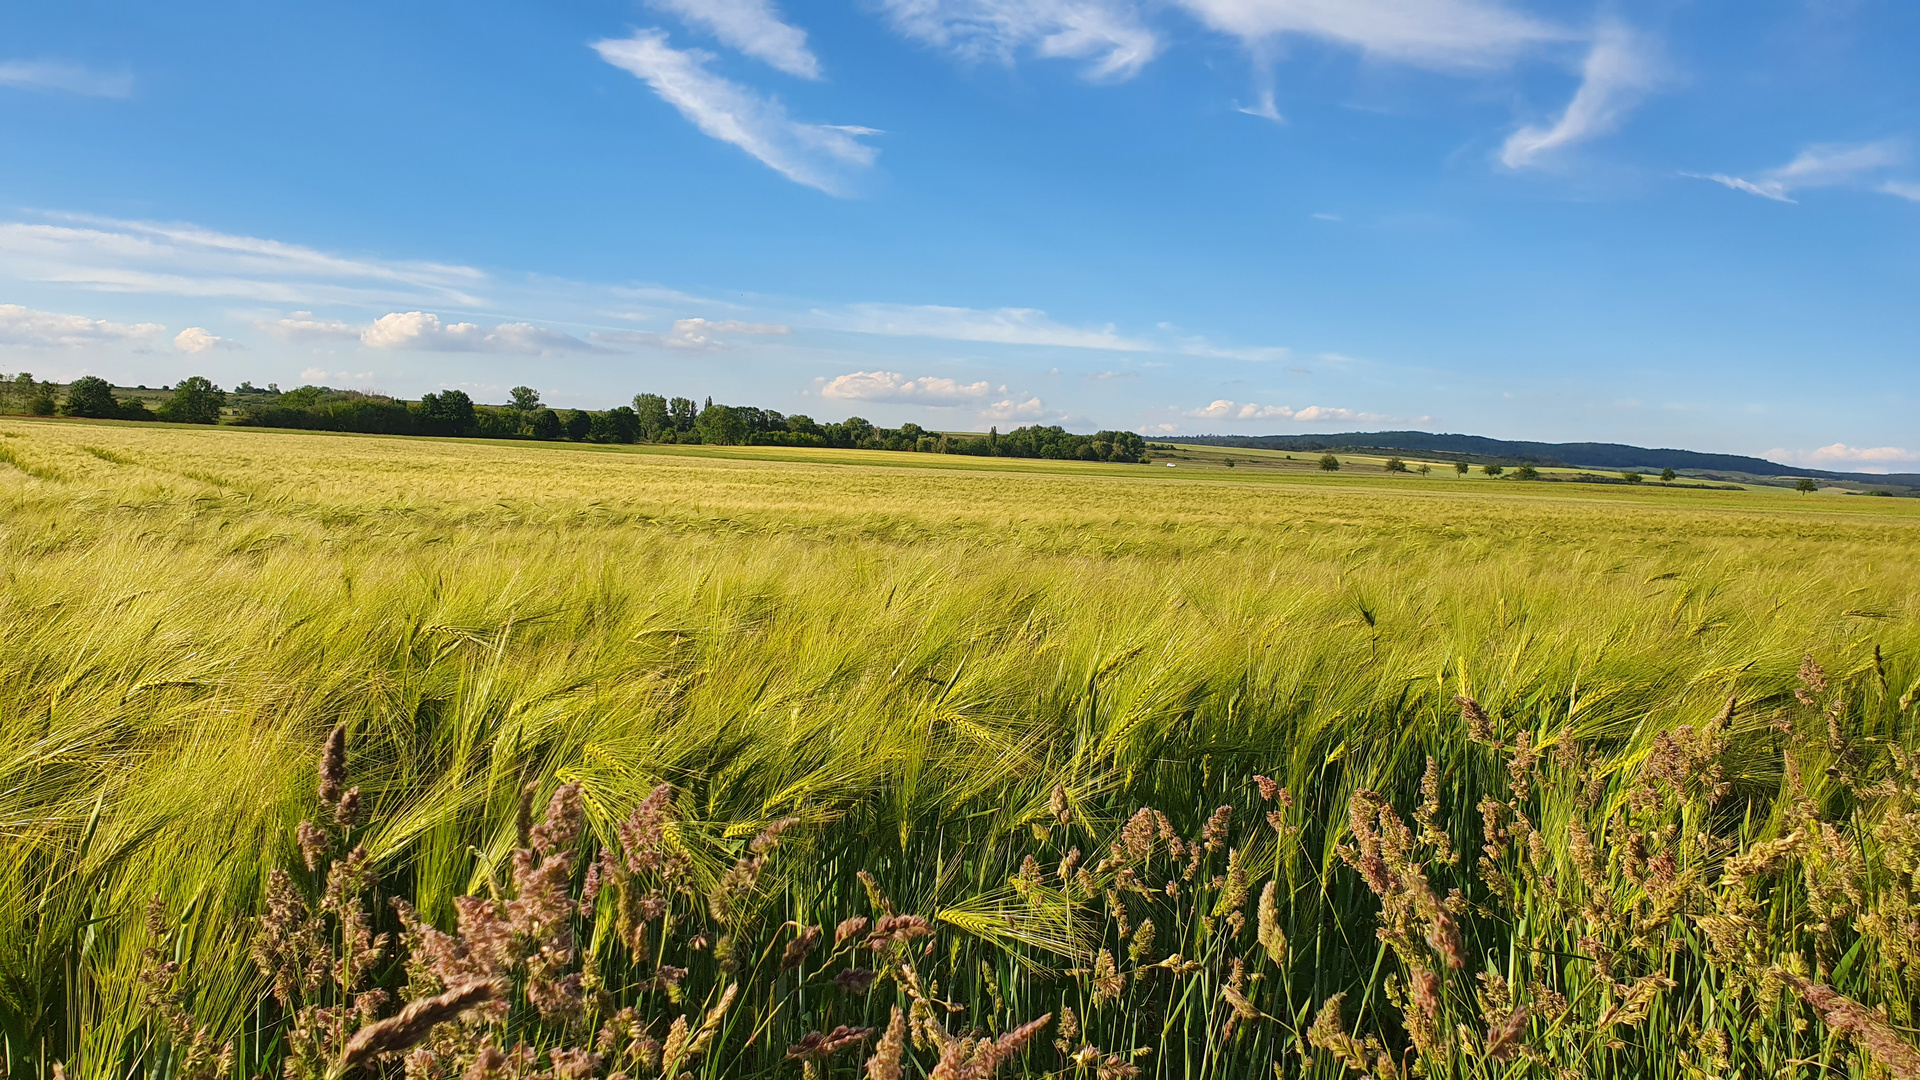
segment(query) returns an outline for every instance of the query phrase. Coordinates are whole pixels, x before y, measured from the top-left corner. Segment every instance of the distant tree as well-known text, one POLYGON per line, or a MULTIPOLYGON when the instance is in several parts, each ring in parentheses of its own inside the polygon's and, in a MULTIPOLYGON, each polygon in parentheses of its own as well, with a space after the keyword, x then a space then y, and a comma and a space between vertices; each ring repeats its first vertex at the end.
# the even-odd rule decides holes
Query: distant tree
POLYGON ((1803 494, 1815 492, 1819 488, 1815 480, 1809 477, 1802 477, 1797 480, 1795 484, 1795 490, 1803 494))
POLYGON ((112 392, 111 384, 99 377, 89 375, 75 379, 68 387, 67 398, 61 410, 67 416, 90 418, 118 418, 121 413, 121 405, 112 392))
POLYGON ((633 398, 633 408, 637 417, 639 437, 656 442, 662 433, 671 429, 667 398, 660 395, 642 392, 633 398))
POLYGON ((1408 472, 1408 468, 1403 460, 1397 457, 1392 457, 1384 464, 1384 469, 1389 472, 1404 473, 1408 472))
POLYGON ((637 412, 629 406, 620 406, 614 409, 593 415, 588 437, 591 441, 599 443, 631 443, 637 440, 639 427, 637 412))
POLYGON ((1470 470, 1470 464, 1464 461, 1457 461, 1455 467, 1458 475, 1467 475, 1470 470))
POLYGON ((462 436, 471 434, 477 426, 477 419, 471 398, 464 392, 454 388, 435 393, 430 393, 423 396, 413 410, 421 430, 424 434, 447 436, 462 436))
POLYGON ((1427 463, 1422 463, 1417 467, 1417 471, 1424 477, 1428 476, 1432 470, 1431 464, 1427 463))
POLYGON ((568 439, 574 441, 583 441, 590 435, 592 424, 592 416, 584 410, 575 409, 569 411, 565 421, 565 434, 568 439))
POLYGON ((1225 458, 1225 466, 1230 469, 1235 468, 1236 464, 1234 458, 1225 458))
POLYGON ((1519 480, 1528 481, 1536 480, 1540 477, 1538 470, 1530 464, 1522 464, 1515 472, 1515 478, 1519 480))
POLYGON ((1489 477, 1498 477, 1503 474, 1504 468, 1497 464, 1489 463, 1482 466, 1482 470, 1483 474, 1489 477))
POLYGON ((1667 467, 1662 470, 1660 478, 1664 483, 1672 483, 1676 478, 1676 473, 1673 468, 1667 467))
POLYGON ((559 416, 552 410, 543 406, 533 411, 529 426, 535 439, 551 441, 561 439, 563 432, 563 424, 559 416))
POLYGON ((669 400, 668 407, 671 424, 671 429, 677 432, 687 432, 692 431, 697 414, 695 403, 688 398, 676 397, 669 400))
POLYGON ((226 400, 226 393, 204 376, 190 376, 176 384, 170 397, 158 410, 160 419, 177 423, 214 424, 218 422, 221 410, 226 400))
POLYGON ((1623 471, 1620 475, 1621 479, 1630 484, 1638 484, 1642 483, 1644 478, 1642 474, 1634 471, 1623 471))
POLYGON ((7 407, 32 415, 49 416, 55 413, 54 383, 38 381, 28 372, 20 372, 7 382, 5 399, 7 407))
POLYGON ((510 408, 529 413, 540 406, 540 392, 527 386, 515 386, 510 392, 510 408))
POLYGON ((1339 460, 1334 454, 1328 453, 1318 459, 1319 468, 1325 471, 1338 471, 1342 465, 1339 460))

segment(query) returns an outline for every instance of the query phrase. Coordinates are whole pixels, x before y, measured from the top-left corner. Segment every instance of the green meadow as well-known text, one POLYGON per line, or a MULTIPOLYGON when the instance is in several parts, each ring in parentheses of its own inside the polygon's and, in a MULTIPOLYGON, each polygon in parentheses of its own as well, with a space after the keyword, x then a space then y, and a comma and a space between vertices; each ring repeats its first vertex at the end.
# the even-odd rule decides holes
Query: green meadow
POLYGON ((1189 448, 1137 465, 789 448, 542 445, 4 418, 0 428, 0 1014, 9 1077, 940 1077, 1733 1077, 1920 1076, 1920 512, 1920 501, 1792 491, 1532 482, 1347 458, 1337 473, 1268 452, 1189 448))

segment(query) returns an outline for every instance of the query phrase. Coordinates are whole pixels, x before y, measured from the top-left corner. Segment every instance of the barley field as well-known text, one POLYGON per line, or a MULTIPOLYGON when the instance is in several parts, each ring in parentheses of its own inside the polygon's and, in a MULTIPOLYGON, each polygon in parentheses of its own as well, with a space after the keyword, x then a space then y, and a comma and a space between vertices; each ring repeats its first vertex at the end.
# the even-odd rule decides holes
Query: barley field
POLYGON ((1920 501, 1787 492, 1519 483, 1476 476, 1051 462, 769 448, 571 447, 0 418, 0 1003, 7 1075, 25 1077, 989 1077, 1920 1077, 1920 501))

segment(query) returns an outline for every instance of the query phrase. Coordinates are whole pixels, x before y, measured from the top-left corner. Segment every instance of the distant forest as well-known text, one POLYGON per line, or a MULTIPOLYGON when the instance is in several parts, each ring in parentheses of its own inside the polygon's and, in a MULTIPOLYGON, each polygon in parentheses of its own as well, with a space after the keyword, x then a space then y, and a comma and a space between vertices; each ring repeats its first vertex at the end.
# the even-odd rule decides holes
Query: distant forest
POLYGON ((935 432, 912 423, 885 429, 857 416, 829 423, 771 410, 641 392, 627 405, 605 410, 553 409, 542 403, 537 389, 516 386, 505 405, 478 404, 457 388, 428 394, 414 401, 311 384, 282 392, 275 383, 261 389, 245 381, 230 392, 197 375, 159 392, 114 387, 98 377, 82 377, 64 388, 24 373, 0 379, 0 411, 107 419, 148 420, 339 432, 551 441, 825 447, 986 456, 1137 463, 1147 460, 1147 445, 1139 434, 1117 430, 1078 435, 1057 426, 1030 426, 982 435, 935 432), (157 407, 149 407, 146 397, 158 397, 157 407))

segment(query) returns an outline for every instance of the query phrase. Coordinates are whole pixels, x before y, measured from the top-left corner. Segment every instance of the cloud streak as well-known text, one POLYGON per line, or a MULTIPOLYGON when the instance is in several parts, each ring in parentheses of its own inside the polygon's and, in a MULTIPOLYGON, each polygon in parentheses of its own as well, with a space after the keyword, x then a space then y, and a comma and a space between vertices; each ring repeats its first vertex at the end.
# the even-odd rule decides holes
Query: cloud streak
POLYGON ((1837 442, 1814 450, 1794 450, 1775 448, 1763 456, 1776 462, 1829 471, 1886 472, 1896 471, 1895 466, 1920 466, 1920 453, 1902 447, 1856 447, 1837 442))
POLYGON ((1557 150, 1616 131, 1623 116, 1659 83, 1660 71, 1651 41, 1621 24, 1612 22, 1601 25, 1583 66, 1581 84, 1560 117, 1551 126, 1523 126, 1507 139, 1500 154, 1502 163, 1513 170, 1537 165, 1557 150))
POLYGON ((1571 39, 1577 35, 1490 0, 1262 0, 1176 0, 1179 4, 1211 29, 1237 37, 1257 54, 1270 54, 1284 36, 1310 37, 1357 49, 1376 58, 1441 70, 1483 69, 1504 66, 1517 55, 1540 45, 1571 39))
POLYGON ((696 317, 675 320, 669 332, 619 331, 596 332, 588 335, 593 341, 608 344, 632 345, 683 350, 710 351, 728 347, 728 342, 721 335, 776 336, 791 334, 791 329, 785 325, 728 320, 711 320, 696 317))
MULTIPOLYGON (((1688 177, 1712 181, 1732 189, 1783 203, 1794 203, 1791 193, 1804 189, 1839 186, 1859 186, 1871 175, 1903 163, 1907 157, 1905 144, 1896 138, 1872 142, 1851 144, 1831 143, 1810 145, 1787 164, 1763 171, 1754 180, 1723 174, 1683 173, 1688 177)), ((1920 201, 1920 185, 1888 180, 1874 188, 1884 193, 1920 201)))
POLYGON ((468 267, 430 263, 348 258, 278 241, 222 233, 192 225, 129 221, 80 215, 50 215, 47 222, 0 222, 0 273, 21 280, 68 284, 99 291, 160 294, 198 298, 237 297, 277 304, 439 302, 474 308, 484 303, 468 291, 486 282, 486 275, 468 267))
POLYGON ((112 98, 127 98, 132 94, 133 78, 129 73, 100 73, 80 65, 60 61, 0 61, 0 86, 35 90, 64 92, 85 96, 112 98))
POLYGON ((1297 409, 1289 406, 1238 402, 1219 398, 1205 407, 1183 412, 1182 416, 1192 419, 1244 421, 1242 420, 1289 420, 1299 422, 1353 421, 1373 421, 1390 419, 1384 415, 1354 411, 1350 409, 1312 405, 1297 409))
POLYGON ((1152 344, 1120 335, 1111 324, 1101 327, 1074 327, 1054 322, 1042 310, 1021 308, 977 309, 931 305, 908 305, 865 303, 851 305, 840 312, 816 311, 829 328, 864 334, 929 338, 1010 345, 1052 346, 1134 352, 1153 350, 1152 344))
POLYGON ((523 322, 500 324, 489 330, 467 322, 444 323, 436 314, 418 311, 389 313, 375 320, 359 333, 359 342, 367 348, 397 350, 538 355, 566 352, 602 352, 607 350, 558 331, 523 322))
POLYGON ((646 82, 662 100, 673 106, 706 135, 738 147, 789 179, 839 197, 854 193, 854 180, 873 165, 879 151, 859 141, 859 137, 878 133, 871 128, 803 123, 792 119, 781 102, 706 70, 711 55, 698 50, 677 51, 668 44, 663 30, 640 30, 629 38, 601 40, 592 46, 604 60, 646 82))
POLYGON ((674 15, 689 25, 705 31, 727 45, 788 74, 811 80, 822 78, 821 64, 807 45, 806 32, 784 21, 771 0, 651 0, 651 6, 674 15))

